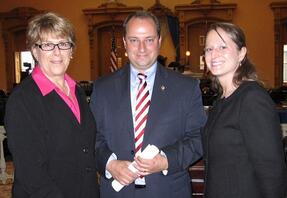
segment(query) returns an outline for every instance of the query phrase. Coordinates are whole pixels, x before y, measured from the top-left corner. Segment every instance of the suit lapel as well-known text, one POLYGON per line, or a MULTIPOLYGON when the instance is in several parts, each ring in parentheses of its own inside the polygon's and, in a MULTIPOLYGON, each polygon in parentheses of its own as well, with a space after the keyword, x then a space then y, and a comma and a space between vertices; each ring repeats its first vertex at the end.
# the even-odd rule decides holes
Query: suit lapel
MULTIPOLYGON (((77 120, 72 111, 61 97, 57 94, 55 90, 53 90, 53 91, 44 97, 45 103, 45 104, 49 104, 44 107, 48 108, 50 108, 45 111, 49 112, 53 112, 51 110, 51 104, 55 110, 56 108, 57 110, 57 116, 62 116, 68 118, 71 122, 71 124, 73 124, 77 126, 78 127, 80 127, 80 125, 77 120)), ((49 115, 53 115, 52 113, 49 115)), ((81 105, 80 103, 79 105, 81 105)))
POLYGON ((129 65, 126 65, 123 69, 119 75, 119 77, 115 79, 116 95, 114 96, 119 96, 119 104, 118 104, 120 115, 119 114, 119 119, 123 119, 122 122, 124 124, 124 128, 126 128, 128 132, 129 138, 133 144, 134 135, 133 120, 132 115, 131 104, 130 97, 131 99, 130 90, 130 70, 129 65))
POLYGON ((153 126, 156 126, 156 124, 158 120, 164 111, 168 106, 168 102, 167 98, 168 88, 167 79, 168 75, 167 73, 161 65, 158 65, 154 83, 152 95, 150 108, 149 109, 147 122, 145 130, 144 138, 143 143, 143 148, 145 148, 146 147, 149 142, 150 144, 149 138, 151 138, 153 131, 153 126))
MULTIPOLYGON (((76 94, 75 92, 78 101, 80 113, 80 123, 81 123, 80 125, 84 126, 84 122, 87 121, 86 114, 85 112, 87 111, 86 106, 87 108, 87 104, 83 104, 87 101, 83 100, 83 98, 86 98, 86 95, 83 95, 83 92, 80 92, 78 87, 77 86, 79 85, 76 85, 76 94)), ((74 117, 77 124, 79 124, 75 116, 73 114, 73 118, 74 117)))
MULTIPOLYGON (((77 98, 80 112, 80 124, 78 121, 76 117, 72 111, 65 102, 61 98, 61 102, 65 104, 62 105, 65 110, 62 112, 65 112, 66 115, 64 116, 67 116, 75 126, 80 127, 86 119, 83 117, 85 113, 84 112, 84 106, 83 102, 85 102, 85 101, 81 99, 86 97, 82 95, 78 89, 79 89, 76 84, 76 89, 75 94, 77 98)), ((59 95, 58 97, 60 97, 59 95)))

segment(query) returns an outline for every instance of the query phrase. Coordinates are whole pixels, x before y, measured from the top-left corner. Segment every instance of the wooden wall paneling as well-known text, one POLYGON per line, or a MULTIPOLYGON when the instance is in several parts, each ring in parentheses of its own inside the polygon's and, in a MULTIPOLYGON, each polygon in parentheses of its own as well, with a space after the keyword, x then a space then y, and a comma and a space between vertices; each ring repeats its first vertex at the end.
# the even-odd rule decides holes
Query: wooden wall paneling
POLYGON ((209 25, 209 23, 202 21, 199 22, 191 23, 187 26, 188 37, 187 38, 187 49, 191 52, 191 56, 185 57, 186 59, 186 64, 192 72, 197 73, 202 73, 202 71, 199 66, 200 66, 200 58, 203 54, 204 47, 205 43, 205 37, 207 29, 209 25))
POLYGON ((156 0, 155 4, 149 8, 147 10, 152 13, 161 21, 161 18, 166 18, 166 16, 175 16, 173 12, 167 7, 161 4, 159 0, 156 0))
MULTIPOLYGON (((160 23, 161 27, 161 39, 162 37, 161 44, 161 49, 164 47, 164 42, 167 42, 164 40, 168 37, 173 37, 171 35, 170 29, 169 31, 168 17, 177 17, 169 8, 165 6, 160 3, 160 0, 156 0, 154 4, 149 8, 146 10, 154 14, 158 19, 160 23)), ((166 64, 167 64, 166 62, 168 55, 166 51, 164 50, 160 50, 160 56, 163 56, 161 57, 166 58, 165 63, 164 65, 167 66, 166 64)), ((176 47, 173 42, 171 38, 172 46, 174 47, 174 51, 176 51, 176 47)), ((174 61, 176 58, 176 54, 174 58, 173 57, 174 61)))
POLYGON ((127 57, 125 55, 125 50, 124 45, 122 40, 123 36, 123 28, 121 23, 117 24, 113 23, 111 24, 107 24, 101 28, 98 29, 98 34, 99 42, 97 48, 102 50, 98 50, 98 52, 97 56, 99 59, 99 76, 102 76, 107 74, 111 72, 110 67, 111 66, 110 57, 112 45, 112 38, 114 33, 114 37, 116 46, 116 52, 118 59, 118 66, 120 67, 124 65, 127 61, 127 57))
POLYGON ((214 22, 219 21, 232 21, 233 17, 233 13, 237 6, 237 4, 224 3, 209 3, 195 3, 179 5, 175 5, 175 12, 179 19, 180 27, 180 64, 185 65, 187 62, 187 58, 185 55, 186 50, 191 52, 188 62, 192 64, 190 68, 193 73, 203 72, 199 66, 200 54, 202 54, 203 47, 202 42, 200 45, 200 40, 205 40, 199 36, 205 35, 209 25, 214 22))
POLYGON ((8 12, 0 13, 0 17, 3 29, 2 34, 4 42, 5 54, 5 64, 7 83, 7 91, 11 91, 15 83, 15 62, 14 55, 16 51, 22 51, 27 50, 26 45, 26 30, 29 19, 37 14, 43 12, 30 7, 18 7, 8 12))
POLYGON ((90 49, 91 79, 93 80, 110 72, 109 69, 109 65, 111 45, 111 34, 114 27, 115 33, 118 57, 122 60, 123 65, 128 59, 124 56, 125 52, 121 38, 123 34, 122 25, 126 17, 133 12, 144 9, 141 7, 128 7, 122 3, 114 2, 109 2, 101 5, 97 8, 93 9, 84 9, 83 12, 87 18, 88 24, 88 31, 90 45, 90 49))

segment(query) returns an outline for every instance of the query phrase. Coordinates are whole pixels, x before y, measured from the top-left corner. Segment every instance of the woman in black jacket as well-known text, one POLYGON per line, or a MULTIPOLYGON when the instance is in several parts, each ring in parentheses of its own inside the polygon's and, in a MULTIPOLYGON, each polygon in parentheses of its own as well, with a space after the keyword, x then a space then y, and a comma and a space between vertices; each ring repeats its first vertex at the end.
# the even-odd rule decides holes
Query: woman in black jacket
POLYGON ((37 64, 31 75, 25 78, 20 85, 18 85, 9 97, 6 108, 5 121, 5 126, 8 138, 9 148, 13 156, 13 162, 15 166, 15 178, 12 194, 14 198, 98 198, 98 188, 94 150, 96 129, 92 114, 86 101, 86 97, 83 90, 79 87, 73 79, 65 73, 71 60, 75 45, 75 33, 72 24, 64 18, 52 13, 47 13, 34 17, 29 24, 27 35, 27 43, 37 64))
POLYGON ((205 198, 284 198, 286 171, 282 146, 282 135, 278 115, 272 100, 268 94, 258 81, 254 66, 248 61, 244 32, 238 27, 229 23, 214 23, 207 33, 205 51, 205 60, 208 68, 213 76, 213 84, 219 93, 219 97, 209 114, 208 120, 203 132, 204 157, 206 172, 205 183, 205 198))

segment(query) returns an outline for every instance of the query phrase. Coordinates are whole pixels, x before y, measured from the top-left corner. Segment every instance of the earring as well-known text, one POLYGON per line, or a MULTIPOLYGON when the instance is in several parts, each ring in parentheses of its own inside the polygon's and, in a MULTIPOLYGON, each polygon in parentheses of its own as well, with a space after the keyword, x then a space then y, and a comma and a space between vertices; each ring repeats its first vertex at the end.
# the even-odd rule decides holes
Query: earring
POLYGON ((73 56, 70 56, 70 59, 73 59, 73 56))

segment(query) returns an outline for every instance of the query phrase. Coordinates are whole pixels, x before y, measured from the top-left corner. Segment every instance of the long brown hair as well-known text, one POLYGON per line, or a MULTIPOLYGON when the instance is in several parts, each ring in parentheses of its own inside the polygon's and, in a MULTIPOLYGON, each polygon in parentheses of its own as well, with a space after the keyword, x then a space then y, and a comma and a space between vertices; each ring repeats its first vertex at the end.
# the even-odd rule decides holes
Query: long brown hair
MULTIPOLYGON (((246 42, 245 35, 241 28, 231 23, 222 22, 218 22, 211 25, 207 33, 207 34, 211 31, 213 30, 218 34, 221 39, 223 39, 219 32, 218 33, 218 29, 220 29, 227 33, 236 45, 239 51, 243 48, 241 47, 246 47, 246 42)), ((233 83, 238 86, 244 81, 249 80, 251 80, 259 82, 255 67, 248 58, 246 53, 245 57, 244 57, 236 71, 233 77, 233 83)), ((219 82, 217 77, 213 76, 211 77, 213 84, 213 88, 218 92, 219 96, 221 96, 223 92, 222 88, 219 82)))

